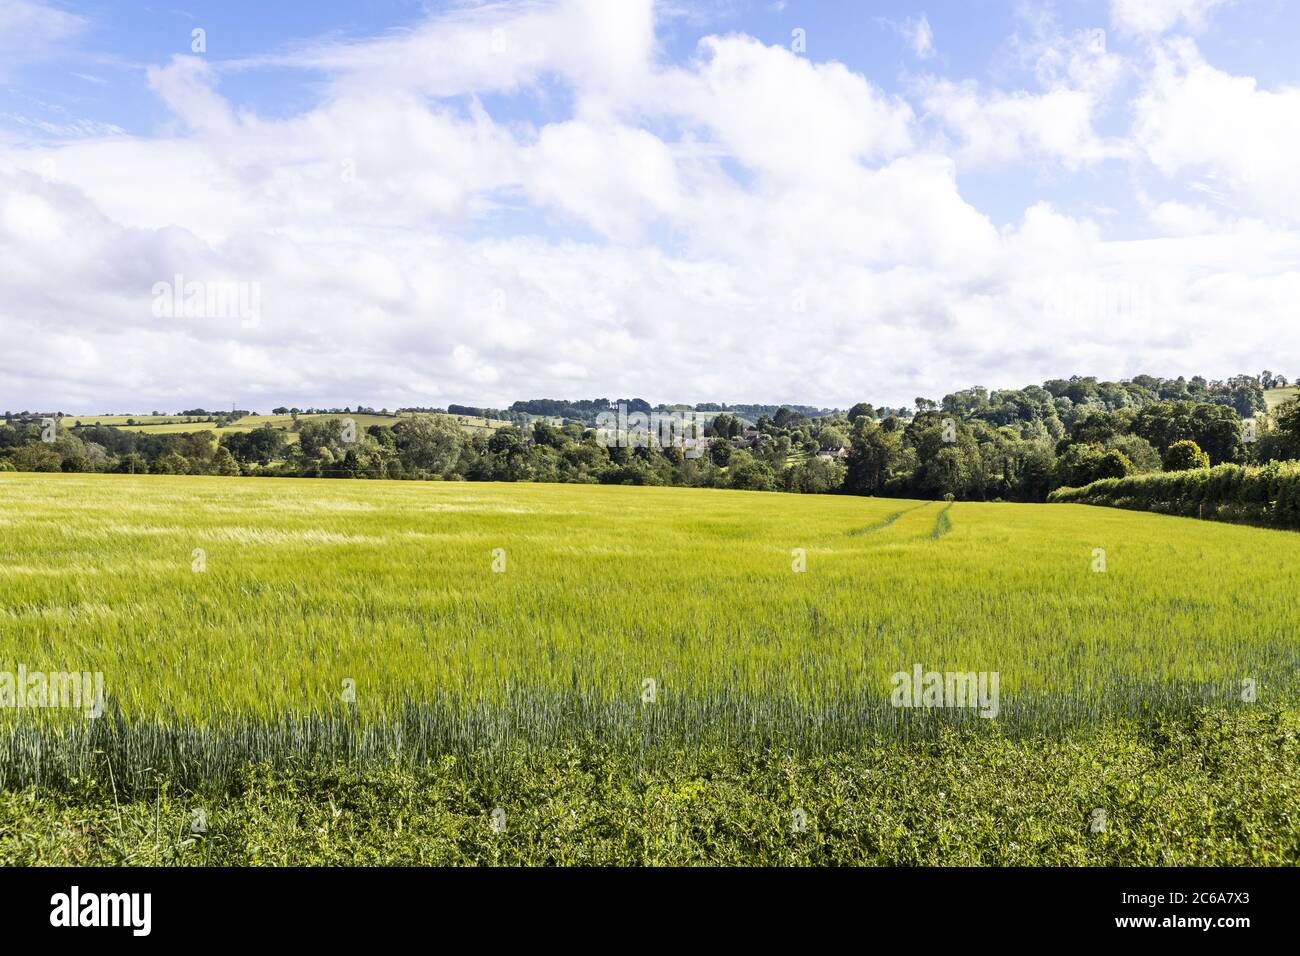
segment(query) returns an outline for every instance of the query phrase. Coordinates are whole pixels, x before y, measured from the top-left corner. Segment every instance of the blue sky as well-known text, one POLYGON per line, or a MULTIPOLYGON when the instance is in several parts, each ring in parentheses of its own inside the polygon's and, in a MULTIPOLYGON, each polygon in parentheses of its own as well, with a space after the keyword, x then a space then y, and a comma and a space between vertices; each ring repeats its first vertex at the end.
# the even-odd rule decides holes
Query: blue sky
MULTIPOLYGON (((82 119, 119 128, 135 136, 151 136, 175 120, 149 88, 145 70, 191 48, 193 29, 204 29, 211 59, 233 62, 289 52, 305 43, 332 39, 357 41, 417 27, 432 14, 464 9, 467 4, 406 2, 274 4, 239 1, 164 6, 68 2, 55 7, 84 18, 87 27, 49 58, 23 65, 19 82, 6 88, 6 122, 17 134, 33 133, 18 117, 60 125, 82 119)), ((804 29, 809 60, 841 62, 882 89, 906 95, 912 85, 929 73, 1011 88, 1033 83, 1032 71, 1014 49, 1018 38, 1030 41, 1043 26, 1066 33, 1105 24, 1104 4, 1064 3, 1039 6, 1017 3, 986 3, 808 2, 711 2, 666 4, 658 39, 667 62, 689 62, 703 36, 737 31, 772 45, 791 46, 793 30, 804 29), (917 58, 906 35, 923 17, 936 37, 933 57, 917 58)), ((1227 7, 1216 14, 1216 28, 1200 38, 1202 49, 1222 65, 1237 63, 1265 82, 1287 82, 1294 71, 1293 52, 1300 40, 1300 8, 1267 2, 1227 7)), ((221 91, 232 103, 266 117, 287 117, 310 108, 318 100, 320 71, 267 66, 232 70, 222 76, 221 91)), ((1128 192, 1127 169, 1090 170, 1083 179, 1035 169, 1032 196, 1082 208, 1122 198, 1128 192)), ((1025 208, 1024 164, 1005 170, 976 170, 961 176, 963 192, 999 223, 1014 221, 1025 208)), ((496 116, 519 117, 539 123, 561 118, 569 103, 562 89, 554 89, 555 102, 532 91, 484 97, 496 116)), ((1121 215, 1107 224, 1127 235, 1140 235, 1141 223, 1121 215)), ((1117 129, 1125 120, 1121 110, 1099 118, 1099 129, 1117 129)), ((1111 35, 1107 40, 1122 49, 1138 45, 1132 37, 1111 35)))
POLYGON ((1290 168, 1300 140, 1299 7, 1276 0, 1124 0, 1042 3, 563 0, 510 3, 119 4, 0 0, 0 256, 0 331, 30 353, 0 373, 0 405, 85 409, 191 406, 237 394, 242 405, 495 403, 536 396, 639 395, 662 401, 902 402, 975 384, 1002 388, 1074 373, 1109 375, 1300 371, 1288 324, 1299 280, 1300 192, 1290 168), (201 289, 256 286, 259 315, 159 319, 154 288, 180 274, 201 289))

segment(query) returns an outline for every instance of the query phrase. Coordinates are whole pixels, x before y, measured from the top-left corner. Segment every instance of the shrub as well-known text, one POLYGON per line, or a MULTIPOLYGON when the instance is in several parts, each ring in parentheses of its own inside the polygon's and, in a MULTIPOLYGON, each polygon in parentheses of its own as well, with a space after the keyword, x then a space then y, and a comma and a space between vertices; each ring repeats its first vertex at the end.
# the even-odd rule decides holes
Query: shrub
POLYGON ((1111 450, 1102 456, 1095 469, 1095 474, 1098 479, 1111 478, 1124 478, 1135 470, 1132 462, 1120 450, 1111 450))
POLYGON ((227 476, 236 476, 240 474, 239 466, 229 449, 223 446, 219 446, 213 456, 213 472, 218 475, 227 476))
POLYGON ((1171 444, 1164 455, 1163 466, 1166 472, 1188 471, 1194 469, 1210 469, 1210 458, 1194 440, 1180 440, 1171 444))
MULTIPOLYGON (((1136 435, 1122 434, 1114 437, 1106 443, 1107 450, 1119 451, 1131 462, 1132 467, 1129 473, 1138 473, 1157 472, 1162 470, 1162 463, 1160 453, 1146 440, 1136 435)), ((1103 476, 1107 477, 1120 477, 1118 476, 1103 476)))
POLYGON ((61 470, 62 456, 57 452, 43 444, 30 444, 17 449, 13 455, 12 462, 17 471, 38 472, 57 472, 61 470))
POLYGON ((1089 444, 1070 444, 1062 453, 1054 465, 1054 475, 1053 482, 1054 486, 1081 487, 1094 481, 1099 477, 1096 472, 1103 456, 1099 448, 1089 444))
POLYGON ((127 474, 143 474, 147 473, 149 469, 148 462, 139 454, 132 452, 122 457, 118 463, 116 470, 120 473, 127 474))
POLYGON ((1049 502, 1105 505, 1170 514, 1260 524, 1268 526, 1300 529, 1300 462, 1272 462, 1262 468, 1230 464, 1096 481, 1083 487, 1058 489, 1049 495, 1049 502))
POLYGON ((149 470, 155 474, 185 475, 190 471, 189 464, 184 457, 175 452, 170 452, 154 460, 149 470))
POLYGON ((737 455, 733 457, 730 487, 739 490, 770 491, 775 487, 774 475, 771 467, 764 462, 758 461, 748 456, 737 455))

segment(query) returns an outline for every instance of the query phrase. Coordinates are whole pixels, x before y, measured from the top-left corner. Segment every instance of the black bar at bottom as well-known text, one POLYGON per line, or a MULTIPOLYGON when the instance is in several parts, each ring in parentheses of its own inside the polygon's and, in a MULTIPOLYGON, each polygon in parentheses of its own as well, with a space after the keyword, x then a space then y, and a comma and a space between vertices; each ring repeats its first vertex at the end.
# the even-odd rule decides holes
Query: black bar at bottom
POLYGON ((503 935, 536 942, 570 933, 586 935, 584 919, 642 928, 648 939, 679 940, 688 924, 695 935, 761 942, 783 927, 823 930, 852 924, 854 937, 866 942, 874 931, 901 930, 927 939, 950 931, 970 943, 993 931, 999 940, 1123 938, 1199 938, 1231 946, 1243 934, 1284 932, 1294 924, 1300 869, 877 869, 843 870, 744 869, 570 870, 466 869, 65 869, 0 870, 0 904, 7 943, 34 936, 114 939, 125 944, 201 940, 205 943, 285 940, 299 946, 316 941, 330 945, 374 943, 376 933, 456 930, 498 942, 503 935))

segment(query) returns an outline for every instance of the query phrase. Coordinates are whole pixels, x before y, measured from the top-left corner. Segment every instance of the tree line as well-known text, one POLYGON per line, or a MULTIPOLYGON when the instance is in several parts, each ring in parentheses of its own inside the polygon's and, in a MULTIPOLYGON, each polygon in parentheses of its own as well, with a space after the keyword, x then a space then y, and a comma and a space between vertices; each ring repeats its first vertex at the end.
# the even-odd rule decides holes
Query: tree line
MULTIPOLYGON (((57 424, 9 413, 0 429, 0 470, 643 484, 970 500, 1045 501, 1054 489, 1143 474, 1300 458, 1300 405, 1293 401, 1271 416, 1265 413, 1264 381, 1274 388, 1286 378, 1267 372, 1218 381, 1140 376, 1119 383, 1078 376, 1012 390, 964 389, 935 401, 919 396, 911 408, 880 408, 862 402, 845 411, 775 405, 750 419, 737 404, 709 414, 705 446, 696 450, 652 441, 640 447, 622 447, 584 420, 534 420, 485 433, 468 433, 451 416, 419 415, 360 429, 345 415, 293 419, 292 435, 267 424, 252 431, 224 430, 150 435, 106 426, 57 424)), ((534 401, 515 405, 591 416, 603 401, 534 401)))

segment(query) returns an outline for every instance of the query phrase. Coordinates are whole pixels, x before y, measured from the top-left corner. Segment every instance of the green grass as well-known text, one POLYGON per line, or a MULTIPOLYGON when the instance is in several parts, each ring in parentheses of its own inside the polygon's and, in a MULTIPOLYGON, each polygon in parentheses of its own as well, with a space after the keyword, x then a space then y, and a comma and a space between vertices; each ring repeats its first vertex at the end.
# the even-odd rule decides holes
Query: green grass
MULTIPOLYGON (((121 430, 153 435, 211 432, 215 435, 221 434, 225 429, 216 429, 214 422, 196 422, 174 421, 148 424, 126 425, 117 425, 109 426, 121 430)), ((241 431, 248 429, 231 429, 241 431)))
POLYGON ((690 745, 831 751, 875 741, 926 740, 947 725, 1017 735, 1095 726, 1114 717, 1183 712, 1202 701, 1235 701, 1244 678, 1257 680, 1261 702, 1291 699, 1297 656, 1294 601, 1300 582, 1300 536, 1288 533, 1072 505, 952 504, 666 488, 5 474, 0 486, 0 669, 103 671, 110 699, 106 718, 87 721, 65 711, 0 711, 0 785, 67 782, 107 754, 125 766, 152 766, 190 781, 228 780, 249 760, 431 757, 593 739, 639 753, 690 745), (901 710, 890 707, 891 675, 916 663, 933 670, 998 671, 1002 713, 988 722, 968 710, 901 710), (1092 572, 1096 548, 1106 549, 1107 573, 1092 572), (795 548, 806 552, 806 573, 791 572, 795 548), (497 548, 506 551, 506 573, 491 570, 497 548), (657 683, 654 703, 641 701, 646 678, 657 683), (355 702, 340 699, 345 679, 355 682, 355 702), (194 572, 194 549, 203 549, 207 570, 194 572))
MULTIPOLYGON (((111 427, 127 426, 128 422, 135 423, 132 428, 136 425, 152 425, 182 423, 194 416, 164 415, 73 415, 64 417, 63 424, 69 426, 80 424, 85 426, 100 425, 111 427)), ((210 423, 200 421, 194 423, 200 425, 210 425, 210 423)))
POLYGON ((676 749, 652 765, 629 751, 584 742, 490 760, 445 755, 418 765, 243 768, 230 789, 183 790, 145 767, 137 771, 144 783, 128 798, 103 764, 59 793, 31 788, 0 792, 0 865, 779 865, 1295 865, 1300 856, 1300 710, 1263 707, 1231 714, 1196 712, 1182 719, 1109 724, 1065 741, 1048 735, 1019 740, 951 732, 923 745, 884 744, 815 756, 779 750, 676 749))
POLYGON ((931 537, 936 540, 940 539, 952 530, 952 521, 949 513, 954 505, 951 502, 939 511, 936 515, 934 527, 931 533, 931 537))
POLYGON ((1296 398, 1300 393, 1300 387, 1293 386, 1278 388, 1265 390, 1264 396, 1268 412, 1273 414, 1280 405, 1296 398))
MULTIPOLYGON (((218 434, 226 432, 247 432, 266 425, 285 432, 289 442, 297 441, 293 417, 289 415, 248 415, 217 430, 215 421, 188 421, 182 416, 71 416, 64 419, 66 424, 101 425, 147 434, 173 434, 203 431, 212 431, 218 434), (128 420, 132 420, 135 424, 127 425, 128 420)), ((427 413, 408 413, 388 415, 353 413, 332 414, 302 414, 297 417, 299 421, 352 418, 360 431, 373 425, 392 426, 402 419, 427 413)), ((503 421, 469 416, 440 415, 455 420, 465 431, 490 433, 509 424, 503 421)))
POLYGON ((882 518, 862 528, 851 530, 847 533, 852 536, 857 536, 874 533, 887 528, 909 511, 930 506, 933 502, 923 502, 899 510, 893 511, 882 518))

